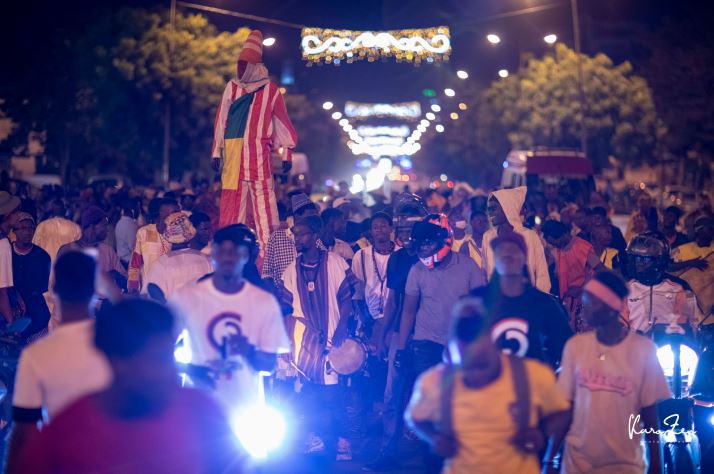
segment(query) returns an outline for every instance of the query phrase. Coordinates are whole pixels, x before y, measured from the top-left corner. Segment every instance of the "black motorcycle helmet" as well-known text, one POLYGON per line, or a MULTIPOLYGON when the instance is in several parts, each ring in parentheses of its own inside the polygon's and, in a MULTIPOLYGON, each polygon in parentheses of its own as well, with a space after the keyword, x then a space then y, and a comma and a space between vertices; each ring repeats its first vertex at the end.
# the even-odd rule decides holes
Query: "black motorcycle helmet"
POLYGON ((627 249, 627 267, 628 273, 631 277, 644 284, 650 286, 660 283, 664 278, 667 267, 670 261, 670 251, 668 243, 653 232, 647 232, 634 237, 631 241, 627 249))
POLYGON ((420 221, 429 214, 423 200, 419 196, 409 193, 401 193, 394 199, 393 208, 393 221, 398 243, 406 248, 410 247, 412 243, 410 238, 406 240, 400 240, 399 235, 406 232, 410 233, 415 223, 420 221))

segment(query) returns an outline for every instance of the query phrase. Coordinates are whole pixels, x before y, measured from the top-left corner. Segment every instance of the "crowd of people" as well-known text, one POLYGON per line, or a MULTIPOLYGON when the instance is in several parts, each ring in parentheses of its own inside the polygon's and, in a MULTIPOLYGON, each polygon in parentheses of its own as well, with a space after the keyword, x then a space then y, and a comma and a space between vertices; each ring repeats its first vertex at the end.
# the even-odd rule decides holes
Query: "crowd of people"
POLYGON ((253 404, 262 393, 290 400, 304 418, 304 451, 342 462, 353 459, 356 418, 380 420, 380 454, 363 468, 376 472, 399 468, 404 436, 425 439, 424 468, 434 472, 535 472, 561 465, 561 472, 660 472, 659 438, 648 435, 648 462, 644 463, 640 440, 626 429, 630 414, 643 424, 639 433, 658 427, 656 403, 672 396, 648 335, 663 325, 679 325, 689 331, 711 322, 714 240, 714 218, 707 202, 686 217, 692 226, 680 226, 682 211, 674 206, 659 211, 650 197, 643 193, 625 234, 610 222, 608 207, 563 205, 557 213, 536 211, 525 188, 468 193, 378 196, 372 209, 342 187, 315 202, 301 188, 279 193, 279 223, 263 246, 248 224, 217 227, 219 197, 206 182, 171 190, 105 187, 0 191, 0 309, 4 331, 23 346, 13 386, 12 415, 2 419, 13 426, 7 451, 6 472, 109 472, 118 465, 130 472, 208 472, 234 472, 246 468, 245 454, 225 444, 230 432, 229 414, 253 404), (192 365, 211 373, 209 395, 179 388, 174 352, 176 341, 190 349, 192 365), (364 364, 347 373, 338 366, 338 352, 351 341, 364 348, 364 364))
POLYGON ((360 459, 366 471, 418 470, 430 473, 662 473, 660 429, 662 404, 673 395, 652 341, 660 334, 692 335, 714 322, 714 216, 709 198, 702 193, 695 209, 662 208, 643 190, 626 227, 615 226, 607 195, 554 184, 487 191, 456 182, 453 188, 353 195, 344 181, 317 196, 302 180, 287 182, 297 138, 278 84, 272 82, 263 60, 263 33, 249 32, 217 108, 210 158, 216 181, 187 178, 166 188, 97 181, 81 188, 48 186, 38 190, 0 173, 0 381, 4 386, 0 424, 6 473, 228 473, 252 471, 257 440, 270 428, 270 419, 247 416, 276 402, 294 414, 291 452, 301 455, 280 472, 336 472, 338 463, 360 459), (378 455, 358 441, 379 432, 378 455))

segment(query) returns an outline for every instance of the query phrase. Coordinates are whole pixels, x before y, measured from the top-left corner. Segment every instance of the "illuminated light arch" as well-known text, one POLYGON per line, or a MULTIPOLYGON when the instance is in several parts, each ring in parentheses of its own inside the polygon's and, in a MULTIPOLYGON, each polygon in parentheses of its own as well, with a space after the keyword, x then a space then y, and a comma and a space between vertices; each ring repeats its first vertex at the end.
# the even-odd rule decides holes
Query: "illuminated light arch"
POLYGON ((356 60, 364 60, 373 61, 377 59, 394 58, 398 61, 412 62, 419 64, 424 61, 430 62, 437 61, 448 61, 451 50, 449 27, 440 26, 431 28, 395 30, 382 32, 342 30, 315 28, 303 28, 301 42, 303 59, 316 63, 321 62, 338 64, 343 60, 350 63, 356 60))

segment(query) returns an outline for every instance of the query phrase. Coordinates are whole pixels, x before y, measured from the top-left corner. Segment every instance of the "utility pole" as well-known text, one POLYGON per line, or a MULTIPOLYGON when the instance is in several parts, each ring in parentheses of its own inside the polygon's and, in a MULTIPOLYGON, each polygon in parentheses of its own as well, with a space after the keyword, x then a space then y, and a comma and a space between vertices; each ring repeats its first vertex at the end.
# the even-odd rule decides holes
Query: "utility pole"
MULTIPOLYGON (((170 180, 169 168, 170 160, 170 140, 171 118, 171 103, 170 94, 166 93, 164 103, 164 128, 162 162, 162 181, 167 188, 170 180)), ((176 0, 171 0, 170 17, 169 56, 169 75, 173 74, 174 32, 175 28, 176 6, 176 0)))
POLYGON ((587 156, 587 133, 585 125, 585 117, 586 109, 584 89, 584 78, 581 54, 581 41, 578 8, 578 0, 571 0, 571 4, 572 24, 573 28, 576 57, 577 77, 577 83, 580 114, 581 116, 580 131, 581 151, 587 156))

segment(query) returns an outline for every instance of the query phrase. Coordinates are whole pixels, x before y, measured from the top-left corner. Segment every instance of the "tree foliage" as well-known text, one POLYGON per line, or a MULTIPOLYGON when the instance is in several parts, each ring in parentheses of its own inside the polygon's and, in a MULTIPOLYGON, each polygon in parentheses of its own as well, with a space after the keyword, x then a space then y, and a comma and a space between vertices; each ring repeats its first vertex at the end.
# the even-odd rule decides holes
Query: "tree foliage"
POLYGON ((584 124, 588 139, 588 153, 597 165, 605 165, 609 155, 626 162, 635 163, 652 159, 655 147, 663 129, 657 115, 651 91, 645 79, 633 74, 632 66, 626 62, 617 66, 605 55, 599 54, 594 57, 581 56, 584 78, 584 109, 580 107, 577 83, 577 57, 575 52, 559 43, 552 53, 540 59, 529 61, 526 67, 505 79, 496 81, 482 93, 476 108, 476 142, 491 156, 499 154, 501 162, 507 148, 526 149, 538 146, 579 148, 580 142, 580 126, 584 124))
POLYGON ((53 172, 67 168, 67 175, 80 179, 93 172, 117 171, 150 179, 160 167, 163 132, 163 114, 166 101, 171 102, 171 170, 173 175, 187 168, 208 167, 214 115, 227 80, 235 76, 236 59, 249 32, 246 28, 220 33, 204 16, 177 14, 175 31, 171 32, 166 11, 162 14, 140 9, 125 9, 117 12, 100 9, 86 14, 87 28, 80 31, 55 32, 33 61, 18 61, 0 91, 0 95, 5 101, 2 108, 13 121, 18 145, 29 131, 44 131, 47 138, 45 150, 53 172))

